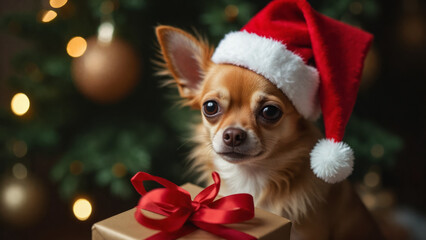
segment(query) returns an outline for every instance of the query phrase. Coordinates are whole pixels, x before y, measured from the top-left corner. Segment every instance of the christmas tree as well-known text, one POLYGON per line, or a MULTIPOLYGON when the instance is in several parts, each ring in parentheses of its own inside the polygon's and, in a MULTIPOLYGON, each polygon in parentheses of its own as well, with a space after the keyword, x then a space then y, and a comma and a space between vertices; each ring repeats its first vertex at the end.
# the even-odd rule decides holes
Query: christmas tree
MULTIPOLYGON (((176 106, 177 90, 161 87, 163 80, 155 75, 156 69, 152 61, 158 59, 153 28, 159 24, 168 24, 188 30, 196 29, 214 45, 229 31, 239 29, 260 9, 269 1, 200 1, 78 0, 42 0, 23 13, 4 13, 0 20, 1 30, 5 33, 18 36, 28 42, 28 46, 11 60, 13 72, 6 82, 7 90, 2 90, 10 104, 0 108, 0 173, 3 178, 0 190, 4 192, 13 184, 35 183, 30 187, 49 192, 47 196, 58 193, 63 204, 72 205, 79 196, 94 200, 101 196, 132 205, 137 196, 130 184, 129 178, 139 171, 147 171, 169 179, 179 184, 190 179, 185 173, 185 158, 191 146, 187 141, 189 125, 199 114, 176 106)), ((403 141, 388 130, 363 117, 359 117, 356 109, 348 126, 346 142, 353 147, 357 159, 355 171, 351 179, 355 181, 362 181, 367 174, 372 172, 385 175, 391 170, 403 141)), ((357 26, 374 33, 376 29, 370 24, 378 18, 379 6, 375 0, 325 0, 312 2, 314 8, 329 16, 357 26)), ((377 62, 374 57, 377 50, 373 45, 373 52, 368 56, 361 93, 376 78, 377 62)), ((11 209, 2 214, 3 218, 19 225, 25 214, 13 214, 19 210, 11 209)), ((41 196, 37 207, 48 201, 41 196)), ((14 206, 3 203, 2 208, 10 208, 14 206)), ((105 217, 112 212, 107 212, 96 217, 105 217)))

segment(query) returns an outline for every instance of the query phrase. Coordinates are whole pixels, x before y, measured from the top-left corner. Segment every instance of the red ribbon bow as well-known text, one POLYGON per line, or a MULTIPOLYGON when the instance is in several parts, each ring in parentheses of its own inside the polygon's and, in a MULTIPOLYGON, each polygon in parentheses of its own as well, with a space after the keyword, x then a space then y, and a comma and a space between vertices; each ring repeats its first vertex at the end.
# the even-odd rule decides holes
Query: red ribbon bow
POLYGON ((227 224, 240 222, 248 220, 254 217, 254 210, 253 197, 248 194, 236 194, 221 198, 214 201, 220 189, 220 178, 218 172, 213 172, 212 176, 215 183, 202 190, 192 201, 189 193, 184 189, 165 179, 142 172, 138 172, 131 180, 134 187, 142 196, 138 204, 135 214, 135 219, 141 224, 151 229, 160 230, 160 232, 146 239, 157 240, 176 239, 195 231, 197 227, 226 239, 233 239, 252 240, 256 239, 255 237, 231 228, 226 227, 220 224, 227 224), (160 188, 147 192, 143 185, 143 181, 154 180, 166 188, 160 188), (154 219, 147 217, 142 213, 141 208, 167 217, 163 219, 154 219))

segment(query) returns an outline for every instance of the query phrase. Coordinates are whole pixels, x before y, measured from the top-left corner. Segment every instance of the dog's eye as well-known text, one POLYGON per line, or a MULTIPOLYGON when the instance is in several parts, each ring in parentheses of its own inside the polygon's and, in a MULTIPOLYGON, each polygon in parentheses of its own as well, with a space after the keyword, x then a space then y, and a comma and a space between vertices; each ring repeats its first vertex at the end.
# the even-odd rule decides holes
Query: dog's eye
POLYGON ((217 113, 218 113, 219 109, 218 103, 214 101, 208 101, 203 104, 203 110, 204 114, 208 117, 212 117, 213 116, 217 113))
POLYGON ((281 117, 282 113, 280 109, 279 108, 272 105, 269 105, 262 108, 260 113, 261 117, 268 121, 276 121, 281 117))

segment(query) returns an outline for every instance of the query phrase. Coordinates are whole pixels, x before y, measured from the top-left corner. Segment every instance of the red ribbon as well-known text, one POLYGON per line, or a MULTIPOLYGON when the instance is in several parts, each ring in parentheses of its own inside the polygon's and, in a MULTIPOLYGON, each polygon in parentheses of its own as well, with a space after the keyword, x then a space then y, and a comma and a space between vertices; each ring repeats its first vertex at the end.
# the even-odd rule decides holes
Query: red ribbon
POLYGON ((226 239, 254 240, 257 238, 234 229, 221 225, 240 222, 248 220, 254 217, 254 210, 253 197, 248 194, 235 194, 214 200, 218 194, 220 187, 220 178, 218 172, 213 172, 212 176, 214 183, 203 190, 192 201, 189 192, 184 189, 165 179, 142 172, 138 172, 131 180, 134 187, 142 196, 136 208, 135 219, 141 224, 151 229, 160 230, 160 232, 146 239, 155 240, 159 240, 176 239, 192 232, 199 228, 226 239), (147 192, 144 187, 143 182, 150 180, 155 181, 166 187, 157 189, 147 192), (142 213, 141 208, 167 217, 161 219, 154 219, 147 217, 142 213))

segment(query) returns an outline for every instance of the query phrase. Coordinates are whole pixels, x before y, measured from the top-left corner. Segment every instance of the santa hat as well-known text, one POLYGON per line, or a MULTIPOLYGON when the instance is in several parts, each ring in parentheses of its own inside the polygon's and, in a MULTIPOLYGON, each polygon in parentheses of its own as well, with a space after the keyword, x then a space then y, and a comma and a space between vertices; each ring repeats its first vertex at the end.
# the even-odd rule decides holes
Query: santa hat
POLYGON ((311 152, 311 167, 316 176, 330 183, 342 181, 351 174, 353 166, 353 151, 346 143, 342 142, 345 128, 355 103, 364 59, 372 39, 372 35, 354 27, 329 18, 317 12, 304 0, 275 0, 270 3, 247 23, 241 31, 228 33, 219 44, 212 57, 212 62, 237 65, 251 70, 265 77, 283 91, 292 102, 301 115, 310 120, 316 120, 322 111, 325 128, 326 139, 321 139, 311 152))

